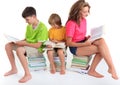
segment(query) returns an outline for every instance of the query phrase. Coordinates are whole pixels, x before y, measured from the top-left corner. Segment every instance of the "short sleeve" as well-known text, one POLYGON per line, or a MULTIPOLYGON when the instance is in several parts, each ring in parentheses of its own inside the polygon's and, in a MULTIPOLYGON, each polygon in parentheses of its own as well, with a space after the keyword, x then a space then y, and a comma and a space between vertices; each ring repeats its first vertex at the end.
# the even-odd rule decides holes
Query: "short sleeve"
POLYGON ((40 31, 38 35, 37 41, 39 42, 43 42, 47 40, 48 38, 48 33, 47 29, 43 27, 40 31))
POLYGON ((66 36, 69 37, 73 37, 75 30, 75 23, 72 21, 68 21, 66 25, 66 36))
POLYGON ((37 42, 43 42, 47 40, 48 38, 48 31, 46 26, 41 22, 40 23, 40 24, 38 28, 39 28, 39 32, 37 36, 37 42))
POLYGON ((53 38, 52 28, 50 28, 48 32, 48 36, 51 41, 53 38))

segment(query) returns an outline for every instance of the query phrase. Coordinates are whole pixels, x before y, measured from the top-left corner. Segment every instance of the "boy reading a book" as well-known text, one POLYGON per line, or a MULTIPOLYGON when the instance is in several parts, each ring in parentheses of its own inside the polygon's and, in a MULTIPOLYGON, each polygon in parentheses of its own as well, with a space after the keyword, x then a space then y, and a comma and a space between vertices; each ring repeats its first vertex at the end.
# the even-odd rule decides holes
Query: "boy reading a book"
POLYGON ((47 40, 48 38, 48 32, 46 26, 41 22, 37 19, 36 12, 35 8, 31 7, 27 7, 23 10, 22 15, 22 17, 25 19, 28 24, 26 28, 26 33, 25 38, 26 39, 15 42, 10 42, 5 45, 5 49, 9 60, 12 68, 10 68, 12 69, 3 75, 5 76, 7 76, 18 73, 17 68, 15 64, 15 58, 13 52, 13 50, 15 50, 18 57, 23 67, 25 73, 23 77, 18 81, 21 83, 22 83, 26 82, 32 78, 32 77, 29 70, 28 65, 26 58, 26 56, 30 55, 30 53, 35 53, 30 56, 34 55, 37 56, 42 55, 40 54, 44 51, 42 50, 44 46, 43 47, 43 42, 47 40))
MULTIPOLYGON (((60 16, 57 14, 51 14, 51 16, 50 16, 48 21, 51 26, 50 30, 49 28, 49 34, 48 32, 49 36, 49 40, 54 43, 58 43, 65 42, 65 27, 63 26, 62 25, 60 16)), ((47 51, 48 57, 50 64, 51 68, 51 72, 53 75, 56 71, 55 64, 54 63, 53 52, 56 51, 59 57, 61 63, 61 67, 60 74, 65 74, 65 55, 64 50, 66 49, 60 48, 53 48, 53 50, 49 50, 47 51)), ((52 48, 53 47, 49 45, 49 46, 46 47, 52 48)))

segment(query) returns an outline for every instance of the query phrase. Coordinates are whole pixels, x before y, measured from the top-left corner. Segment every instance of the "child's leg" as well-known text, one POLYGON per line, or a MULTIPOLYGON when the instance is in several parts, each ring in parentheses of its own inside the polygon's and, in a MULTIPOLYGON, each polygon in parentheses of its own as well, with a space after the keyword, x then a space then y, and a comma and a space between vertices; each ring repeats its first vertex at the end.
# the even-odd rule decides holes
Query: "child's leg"
POLYGON ((61 62, 61 69, 60 74, 65 74, 65 55, 63 49, 58 49, 57 52, 61 62))
POLYGON ((24 47, 19 47, 16 51, 20 61, 22 65, 25 72, 24 76, 18 81, 21 83, 22 83, 26 82, 32 78, 32 77, 29 70, 27 60, 25 54, 24 56, 25 52, 26 52, 24 47))
POLYGON ((53 54, 53 50, 49 50, 47 51, 49 62, 50 62, 51 72, 53 75, 56 71, 56 70, 54 62, 53 54))
POLYGON ((15 46, 15 44, 13 43, 9 43, 5 45, 5 47, 6 53, 10 62, 11 66, 11 70, 5 73, 4 76, 12 75, 13 74, 17 73, 17 68, 15 64, 15 60, 13 52, 13 46, 15 46))

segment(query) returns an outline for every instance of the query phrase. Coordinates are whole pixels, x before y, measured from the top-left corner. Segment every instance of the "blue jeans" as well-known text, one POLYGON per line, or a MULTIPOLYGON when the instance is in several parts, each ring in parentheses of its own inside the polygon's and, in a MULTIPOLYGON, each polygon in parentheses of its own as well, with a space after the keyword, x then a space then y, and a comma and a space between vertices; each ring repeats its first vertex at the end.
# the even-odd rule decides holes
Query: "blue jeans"
MULTIPOLYGON (((76 54, 77 47, 69 47, 70 51, 73 55, 77 55, 76 54)), ((82 43, 86 41, 86 39, 82 40, 75 43, 82 43)))

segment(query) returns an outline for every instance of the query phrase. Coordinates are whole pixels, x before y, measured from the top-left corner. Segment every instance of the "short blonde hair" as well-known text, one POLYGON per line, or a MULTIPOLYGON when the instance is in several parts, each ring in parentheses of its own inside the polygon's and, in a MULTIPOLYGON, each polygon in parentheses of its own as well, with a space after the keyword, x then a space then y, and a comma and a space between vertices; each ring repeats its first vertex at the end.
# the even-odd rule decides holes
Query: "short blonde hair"
POLYGON ((48 22, 50 25, 54 25, 57 24, 55 25, 61 26, 62 24, 61 19, 59 15, 55 13, 54 13, 52 14, 51 14, 48 20, 48 22))

